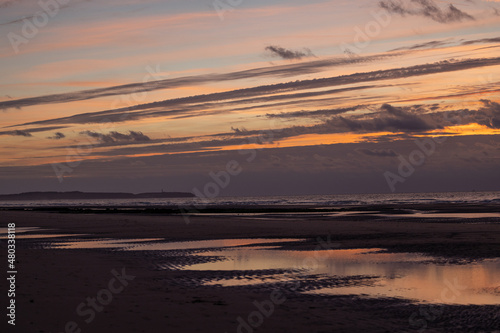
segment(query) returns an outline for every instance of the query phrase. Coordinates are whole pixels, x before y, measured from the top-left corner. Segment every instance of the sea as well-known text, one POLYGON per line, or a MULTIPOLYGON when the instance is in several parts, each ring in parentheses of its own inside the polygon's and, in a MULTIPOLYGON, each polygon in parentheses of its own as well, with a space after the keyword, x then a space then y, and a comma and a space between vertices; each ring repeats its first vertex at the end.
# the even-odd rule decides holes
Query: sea
POLYGON ((323 195, 281 196, 226 197, 222 196, 210 199, 202 198, 173 198, 143 199, 99 199, 77 200, 49 200, 17 201, 0 201, 0 207, 8 208, 23 207, 140 207, 181 207, 197 205, 209 206, 263 206, 268 205, 291 206, 323 206, 327 207, 390 204, 422 204, 445 203, 486 204, 500 203, 500 192, 453 192, 431 193, 406 193, 384 194, 357 194, 323 195))

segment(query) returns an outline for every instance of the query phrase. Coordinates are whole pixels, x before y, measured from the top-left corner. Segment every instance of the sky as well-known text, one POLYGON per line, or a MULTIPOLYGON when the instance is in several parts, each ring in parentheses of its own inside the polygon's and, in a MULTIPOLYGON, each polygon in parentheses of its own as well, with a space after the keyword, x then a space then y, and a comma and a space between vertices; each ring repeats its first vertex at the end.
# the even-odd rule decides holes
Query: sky
POLYGON ((431 0, 286 1, 282 0, 100 0, 0 0, 0 185, 0 194, 34 191, 189 191, 204 197, 231 196, 500 190, 500 1, 472 0, 451 1, 431 0))

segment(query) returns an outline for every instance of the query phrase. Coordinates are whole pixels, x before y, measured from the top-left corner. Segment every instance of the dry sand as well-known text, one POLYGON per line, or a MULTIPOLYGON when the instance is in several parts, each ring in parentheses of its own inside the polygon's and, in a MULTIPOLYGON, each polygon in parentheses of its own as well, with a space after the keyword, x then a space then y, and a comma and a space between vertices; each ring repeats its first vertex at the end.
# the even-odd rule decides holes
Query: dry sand
MULTIPOLYGON (((386 332, 489 332, 500 331, 500 306, 441 306, 437 316, 431 307, 394 299, 369 299, 353 297, 304 295, 295 291, 293 284, 284 283, 271 286, 221 287, 200 285, 195 282, 203 279, 202 272, 159 269, 159 262, 177 259, 164 259, 159 253, 111 251, 103 249, 61 250, 43 248, 43 244, 51 240, 27 240, 17 239, 18 275, 16 301, 16 326, 0 330, 10 332, 136 332, 386 332), (95 297, 103 289, 107 289, 114 269, 120 273, 122 269, 134 277, 88 324, 76 312, 77 307, 89 297, 95 297), (257 308, 253 303, 270 301, 273 292, 281 300, 269 317, 264 317, 258 328, 243 328, 237 318, 247 319, 257 308), (70 327, 73 320, 79 327, 70 327)), ((68 213, 0 210, 2 228, 12 221, 18 227, 43 227, 41 233, 84 234, 89 238, 163 238, 170 241, 241 238, 308 238, 308 243, 286 245, 292 249, 315 249, 317 237, 329 238, 343 248, 386 248, 392 251, 422 252, 443 256, 452 262, 477 260, 500 256, 500 219, 413 219, 406 217, 378 218, 368 215, 350 217, 304 216, 262 216, 258 219, 250 219, 246 216, 192 216, 188 225, 181 216, 165 215, 68 213)), ((484 212, 499 211, 497 207, 476 208, 484 212)), ((2 258, 6 252, 6 243, 1 241, 2 258)), ((2 306, 6 307, 7 297, 2 297, 2 306)), ((338 281, 322 281, 334 285, 338 281)), ((7 327, 5 318, 1 327, 7 327)), ((186 257, 180 254, 178 260, 186 257)))

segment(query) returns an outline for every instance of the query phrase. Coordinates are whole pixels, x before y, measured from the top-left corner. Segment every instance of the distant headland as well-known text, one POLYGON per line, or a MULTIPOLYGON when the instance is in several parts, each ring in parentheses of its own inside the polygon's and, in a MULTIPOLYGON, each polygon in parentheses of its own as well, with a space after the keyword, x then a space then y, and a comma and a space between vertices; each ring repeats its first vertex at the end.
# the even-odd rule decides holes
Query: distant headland
POLYGON ((71 192, 28 192, 16 194, 8 194, 0 195, 0 201, 15 200, 68 200, 91 199, 134 199, 157 198, 185 198, 194 197, 194 194, 187 192, 167 192, 145 193, 137 193, 139 194, 116 192, 87 192, 73 191, 71 192))

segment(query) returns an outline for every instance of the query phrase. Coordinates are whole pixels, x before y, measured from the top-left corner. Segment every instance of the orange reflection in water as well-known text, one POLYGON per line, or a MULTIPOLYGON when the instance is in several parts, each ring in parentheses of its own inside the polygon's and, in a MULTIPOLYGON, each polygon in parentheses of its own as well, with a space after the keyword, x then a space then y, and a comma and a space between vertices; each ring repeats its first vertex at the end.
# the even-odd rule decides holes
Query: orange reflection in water
POLYGON ((236 281, 230 278, 225 280, 208 282, 206 284, 220 284, 224 286, 239 284, 269 283, 288 280, 299 280, 304 277, 313 275, 319 277, 367 277, 361 285, 352 285, 348 287, 333 287, 313 290, 308 293, 339 295, 362 295, 366 297, 391 297, 408 299, 418 302, 453 304, 500 304, 500 258, 484 260, 479 262, 463 264, 441 264, 436 258, 416 253, 388 253, 379 248, 363 249, 335 249, 311 251, 290 251, 277 248, 276 243, 301 241, 301 239, 228 239, 182 242, 165 242, 158 239, 85 239, 78 241, 53 243, 51 248, 68 249, 101 248, 112 248, 133 251, 152 251, 214 249, 200 253, 184 255, 213 256, 222 257, 223 260, 190 265, 181 268, 185 270, 212 271, 286 270, 292 274, 281 274, 271 271, 267 274, 260 275, 258 280, 250 278, 236 281))
MULTIPOLYGON (((363 249, 308 251, 290 251, 247 248, 208 252, 198 255, 224 256, 227 260, 193 265, 184 269, 191 270, 216 270, 235 271, 277 269, 302 271, 296 275, 299 280, 301 275, 315 275, 349 277, 360 276, 377 277, 359 286, 326 288, 313 291, 309 293, 339 295, 363 295, 367 297, 391 297, 409 299, 420 302, 451 304, 500 304, 500 259, 490 259, 479 262, 460 265, 456 264, 437 264, 435 258, 414 253, 381 253, 379 249, 363 249)), ((280 276, 275 274, 267 279, 263 278, 260 282, 273 282, 280 276)), ((235 285, 234 281, 230 280, 216 282, 223 285, 235 285)), ((256 282, 248 280, 248 285, 256 282)), ((244 281, 237 284, 245 284, 244 281)))
POLYGON ((114 248, 131 251, 157 251, 180 250, 198 249, 219 248, 235 247, 256 244, 268 244, 282 242, 290 242, 301 241, 301 239, 231 239, 209 240, 196 241, 174 242, 166 242, 161 238, 151 238, 149 239, 91 239, 68 242, 63 242, 53 243, 50 247, 58 249, 87 249, 114 248))
POLYGON ((114 248, 126 248, 141 245, 148 242, 163 240, 159 238, 153 239, 93 239, 83 240, 68 242, 60 242, 51 244, 51 248, 58 249, 91 249, 114 248))

